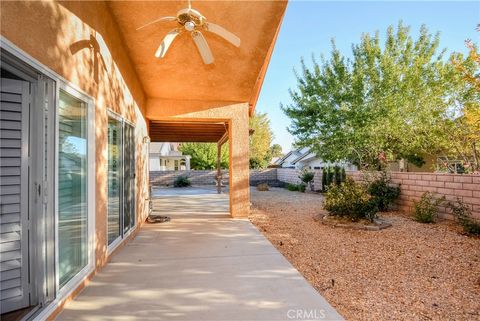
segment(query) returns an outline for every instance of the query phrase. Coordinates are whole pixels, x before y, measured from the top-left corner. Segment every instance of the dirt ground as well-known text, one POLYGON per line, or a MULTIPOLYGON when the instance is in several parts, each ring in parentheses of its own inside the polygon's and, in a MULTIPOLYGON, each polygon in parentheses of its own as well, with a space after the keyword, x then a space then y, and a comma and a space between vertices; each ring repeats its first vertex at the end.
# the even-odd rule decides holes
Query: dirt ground
POLYGON ((392 227, 379 231, 350 230, 323 225, 312 218, 321 211, 322 196, 289 191, 272 187, 270 191, 262 192, 252 189, 251 195, 252 207, 250 219, 274 245, 335 308, 348 320, 354 321, 425 320, 480 321, 480 239, 463 235, 453 222, 443 222, 435 224, 422 224, 401 213, 388 213, 381 216, 393 223, 392 227))

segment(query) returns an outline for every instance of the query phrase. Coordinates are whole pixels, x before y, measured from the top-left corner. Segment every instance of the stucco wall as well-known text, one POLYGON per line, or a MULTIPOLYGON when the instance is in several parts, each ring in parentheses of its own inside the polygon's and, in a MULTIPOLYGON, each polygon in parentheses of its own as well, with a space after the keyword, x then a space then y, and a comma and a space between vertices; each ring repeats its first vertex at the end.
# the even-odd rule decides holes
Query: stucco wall
POLYGON ((149 99, 147 103, 147 117, 153 120, 176 121, 180 120, 202 122, 222 121, 228 123, 228 142, 230 151, 229 155, 230 173, 229 181, 230 191, 230 212, 233 217, 248 217, 250 205, 249 198, 249 109, 248 103, 210 102, 207 106, 204 102, 186 101, 155 99, 149 99))
POLYGON ((107 260, 107 178, 106 174, 107 162, 107 127, 108 117, 107 110, 111 110, 135 124, 136 146, 136 203, 138 226, 143 222, 148 212, 148 204, 145 200, 148 196, 148 159, 147 148, 143 138, 148 135, 146 122, 144 117, 145 107, 145 96, 134 69, 125 50, 124 45, 106 3, 102 2, 66 2, 34 1, 30 2, 16 1, 9 2, 1 1, 1 35, 20 49, 65 79, 71 84, 93 98, 95 105, 96 155, 96 213, 95 217, 96 261, 97 268, 103 266, 107 260))

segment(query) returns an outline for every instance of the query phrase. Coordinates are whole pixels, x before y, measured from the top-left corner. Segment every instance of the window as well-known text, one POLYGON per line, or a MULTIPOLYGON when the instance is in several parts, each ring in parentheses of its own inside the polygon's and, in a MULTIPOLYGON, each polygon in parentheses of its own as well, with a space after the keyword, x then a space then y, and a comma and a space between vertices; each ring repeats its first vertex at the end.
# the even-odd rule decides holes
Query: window
POLYGON ((87 203, 87 104, 60 89, 59 100, 59 135, 58 158, 58 246, 59 284, 61 288, 88 264, 88 226, 87 203))

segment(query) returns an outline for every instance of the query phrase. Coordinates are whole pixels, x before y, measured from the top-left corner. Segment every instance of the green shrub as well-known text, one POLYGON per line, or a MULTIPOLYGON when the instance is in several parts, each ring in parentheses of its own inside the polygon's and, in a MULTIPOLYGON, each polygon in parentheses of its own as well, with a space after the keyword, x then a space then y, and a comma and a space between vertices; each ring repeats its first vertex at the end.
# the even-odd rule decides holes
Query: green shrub
POLYGON ((306 188, 306 185, 303 183, 301 183, 297 185, 298 191, 301 192, 305 192, 306 188))
POLYGON ((177 176, 174 181, 174 187, 186 187, 191 186, 191 183, 188 177, 189 176, 183 175, 179 175, 181 176, 177 176))
POLYGON ((378 207, 379 211, 383 212, 388 210, 390 205, 399 197, 400 193, 400 188, 397 186, 391 186, 391 181, 386 172, 382 172, 381 175, 374 180, 368 183, 368 188, 367 186, 368 193, 372 196, 378 207))
POLYGON ((437 198, 433 194, 429 192, 425 192, 422 196, 419 202, 414 202, 414 209, 413 216, 415 220, 421 223, 431 223, 435 222, 438 216, 438 206, 444 203, 445 197, 437 198))
POLYGON ((288 183, 286 186, 286 188, 290 191, 296 191, 305 192, 306 186, 306 185, 302 183, 300 184, 292 184, 288 183))
POLYGON ((336 216, 347 217, 355 221, 362 219, 374 220, 378 211, 376 204, 368 193, 366 187, 360 184, 354 182, 352 178, 347 178, 346 181, 338 185, 331 185, 326 193, 324 203, 324 208, 332 215, 336 216))
POLYGON ((261 183, 257 185, 257 190, 260 191, 269 191, 269 185, 266 183, 261 183))
POLYGON ((287 183, 286 188, 290 191, 298 191, 298 186, 297 184, 293 184, 287 183))
POLYGON ((468 206, 463 203, 458 197, 456 202, 448 202, 448 206, 452 211, 452 213, 456 220, 462 227, 465 233, 473 235, 480 235, 480 222, 472 218, 472 214, 468 206))

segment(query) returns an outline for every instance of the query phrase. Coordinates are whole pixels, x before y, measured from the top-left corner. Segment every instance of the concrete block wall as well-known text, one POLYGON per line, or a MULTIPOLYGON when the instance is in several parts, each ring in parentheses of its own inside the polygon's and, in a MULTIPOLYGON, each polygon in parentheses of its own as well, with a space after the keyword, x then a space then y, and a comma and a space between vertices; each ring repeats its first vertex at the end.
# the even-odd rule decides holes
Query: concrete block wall
POLYGON ((275 187, 283 187, 285 184, 278 179, 278 175, 277 168, 267 168, 267 169, 260 170, 262 169, 256 170, 250 170, 250 185, 252 186, 256 186, 261 183, 266 183, 270 186, 275 187))
MULTIPOLYGON (((172 186, 176 177, 183 175, 188 176, 193 185, 215 185, 217 172, 216 170, 193 170, 189 171, 150 171, 150 183, 154 186, 172 186)), ((280 187, 285 185, 277 180, 277 169, 273 168, 268 169, 260 170, 250 170, 250 185, 255 186, 261 183, 267 183, 271 186, 275 186, 280 187)), ((223 180, 224 185, 229 185, 229 174, 228 170, 222 170, 223 180)))
MULTIPOLYGON (((217 170, 201 170, 181 171, 177 171, 171 170, 169 171, 150 171, 150 184, 154 186, 172 186, 176 177, 183 175, 188 176, 193 186, 194 185, 216 185, 216 180, 217 170)), ((222 170, 223 180, 224 186, 229 184, 229 170, 222 170)))
MULTIPOLYGON (((277 171, 277 178, 279 181, 291 184, 297 184, 301 183, 299 176, 301 172, 300 170, 288 168, 278 168, 277 171)), ((314 177, 314 181, 313 182, 315 191, 316 190, 321 190, 322 186, 322 171, 320 170, 310 170, 315 173, 314 177)))
MULTIPOLYGON (((391 172, 392 183, 400 185, 401 193, 396 205, 397 205, 399 210, 410 214, 414 208, 414 201, 418 201, 425 192, 432 192, 440 197, 444 195, 447 201, 454 201, 458 198, 471 209, 473 217, 480 219, 480 175, 462 175, 454 174, 432 173, 391 172)), ((439 209, 439 215, 444 218, 453 219, 450 210, 442 205, 439 209)), ((359 181, 363 180, 362 172, 347 172, 354 180, 359 181)))

